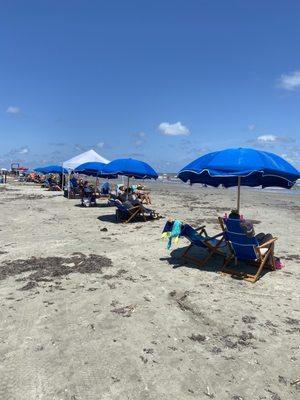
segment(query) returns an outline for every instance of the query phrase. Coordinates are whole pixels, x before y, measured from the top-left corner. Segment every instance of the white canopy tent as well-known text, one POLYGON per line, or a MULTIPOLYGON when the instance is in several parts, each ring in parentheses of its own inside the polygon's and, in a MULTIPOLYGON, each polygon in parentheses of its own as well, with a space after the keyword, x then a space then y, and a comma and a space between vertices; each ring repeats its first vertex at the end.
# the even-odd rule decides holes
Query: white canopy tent
POLYGON ((95 151, 91 149, 68 160, 64 162, 63 163, 63 167, 70 171, 74 170, 75 168, 84 163, 89 162, 101 162, 106 164, 110 163, 108 162, 110 161, 101 156, 95 151))

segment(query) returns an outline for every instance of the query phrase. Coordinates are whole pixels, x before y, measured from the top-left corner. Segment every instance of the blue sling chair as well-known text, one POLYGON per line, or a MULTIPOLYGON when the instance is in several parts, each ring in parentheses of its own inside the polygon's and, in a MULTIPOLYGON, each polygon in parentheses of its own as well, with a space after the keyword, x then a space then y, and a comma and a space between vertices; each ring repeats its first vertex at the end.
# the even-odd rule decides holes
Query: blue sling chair
MULTIPOLYGON (((204 225, 200 227, 194 228, 188 224, 183 224, 181 230, 180 237, 185 237, 190 243, 190 244, 181 256, 191 261, 200 267, 204 266, 215 253, 225 258, 227 257, 227 245, 225 241, 223 232, 220 233, 211 237, 208 235, 204 225), (196 247, 207 250, 208 254, 205 258, 199 260, 199 259, 190 255, 190 250, 194 247, 196 247)), ((163 232, 171 232, 173 225, 174 221, 168 221, 164 227, 163 232)))
POLYGON ((228 274, 239 276, 243 279, 254 283, 258 280, 264 268, 268 267, 270 269, 275 270, 274 247, 274 243, 278 238, 273 238, 260 245, 256 237, 255 236, 251 237, 247 236, 241 225, 240 220, 238 219, 223 218, 219 217, 219 222, 224 233, 224 237, 228 245, 230 252, 229 256, 224 261, 222 272, 228 274), (239 272, 235 270, 226 268, 234 259, 236 266, 238 261, 242 261, 250 263, 257 268, 256 274, 250 274, 243 272, 239 272))

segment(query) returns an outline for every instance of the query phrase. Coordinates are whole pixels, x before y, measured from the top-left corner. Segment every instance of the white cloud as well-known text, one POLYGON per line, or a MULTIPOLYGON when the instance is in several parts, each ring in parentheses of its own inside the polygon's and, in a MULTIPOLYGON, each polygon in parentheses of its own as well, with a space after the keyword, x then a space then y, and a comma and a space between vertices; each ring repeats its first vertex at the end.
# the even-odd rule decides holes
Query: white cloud
POLYGON ((266 134, 268 135, 262 135, 257 137, 256 140, 257 142, 262 144, 275 143, 292 143, 296 140, 294 138, 287 136, 279 136, 271 134, 266 134))
POLYGON ((247 143, 251 145, 252 146, 263 149, 273 149, 280 148, 282 152, 283 150, 284 149, 291 148, 296 145, 295 144, 295 139, 291 137, 287 136, 282 136, 271 134, 264 134, 266 135, 261 135, 253 139, 247 141, 247 143))
POLYGON ((144 141, 142 140, 138 140, 134 141, 134 146, 138 147, 143 145, 144 143, 144 141))
POLYGON ((248 130, 251 131, 255 131, 256 129, 256 124, 249 124, 248 126, 248 130))
POLYGON ((147 134, 145 132, 141 131, 137 133, 134 133, 133 135, 134 139, 133 144, 135 147, 139 147, 143 145, 146 141, 147 134))
POLYGON ((279 140, 279 138, 275 135, 269 134, 267 135, 262 135, 257 137, 257 141, 260 143, 273 143, 279 140))
POLYGON ((279 87, 283 89, 292 91, 300 87, 300 70, 299 70, 286 74, 282 74, 279 80, 279 87))
POLYGON ((96 145, 97 148, 102 149, 104 146, 104 142, 98 142, 96 145))
POLYGON ((88 148, 80 144, 75 144, 74 147, 76 151, 86 151, 87 149, 88 148))
POLYGON ((24 154, 22 155, 27 154, 29 153, 29 151, 28 147, 24 147, 20 149, 19 150, 19 154, 24 154))
POLYGON ((11 115, 17 115, 21 113, 21 109, 18 107, 13 106, 9 106, 6 111, 6 113, 10 114, 11 115))
POLYGON ((179 122, 173 123, 175 124, 171 124, 168 122, 162 122, 158 127, 162 134, 171 136, 175 136, 184 135, 186 136, 190 134, 190 132, 188 128, 179 122))
POLYGON ((27 155, 29 152, 29 147, 27 146, 23 146, 19 148, 14 148, 9 151, 5 156, 10 157, 17 157, 19 155, 27 155))

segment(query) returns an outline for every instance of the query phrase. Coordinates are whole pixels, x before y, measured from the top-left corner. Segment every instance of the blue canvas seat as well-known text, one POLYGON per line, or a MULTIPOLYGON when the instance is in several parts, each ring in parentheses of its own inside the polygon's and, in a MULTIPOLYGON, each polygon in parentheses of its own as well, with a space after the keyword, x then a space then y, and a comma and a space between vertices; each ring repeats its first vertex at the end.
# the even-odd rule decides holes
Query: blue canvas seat
POLYGON ((273 238, 265 243, 259 244, 257 237, 248 237, 244 230, 239 219, 221 218, 220 216, 219 221, 223 231, 226 242, 230 251, 230 255, 225 259, 222 272, 226 273, 239 275, 244 279, 253 282, 257 281, 261 274, 264 267, 268 267, 275 270, 274 249, 274 243, 278 238, 273 238), (226 268, 234 259, 236 265, 238 261, 243 261, 252 263, 257 269, 256 274, 249 274, 226 268))
MULTIPOLYGON (((190 244, 185 251, 182 256, 182 257, 190 260, 196 264, 200 267, 206 264, 211 257, 215 254, 217 254, 225 258, 226 258, 227 254, 227 245, 225 241, 223 232, 217 234, 213 236, 209 236, 204 225, 198 228, 194 228, 188 224, 183 224, 181 230, 180 237, 185 237, 190 243, 190 244), (190 251, 193 247, 197 247, 205 250, 209 253, 203 259, 199 259, 190 255, 190 251)), ((168 221, 164 227, 163 232, 171 232, 173 225, 174 221, 168 221)))

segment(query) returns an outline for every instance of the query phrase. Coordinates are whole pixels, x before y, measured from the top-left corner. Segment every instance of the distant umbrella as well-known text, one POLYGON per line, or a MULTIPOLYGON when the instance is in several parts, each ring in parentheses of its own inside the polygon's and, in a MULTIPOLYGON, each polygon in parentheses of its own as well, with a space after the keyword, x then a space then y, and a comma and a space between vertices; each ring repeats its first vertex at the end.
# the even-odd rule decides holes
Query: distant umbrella
POLYGON ((68 172, 66 169, 61 166, 57 165, 50 165, 48 166, 35 168, 34 171, 39 173, 46 174, 56 173, 57 174, 67 174, 68 172))

